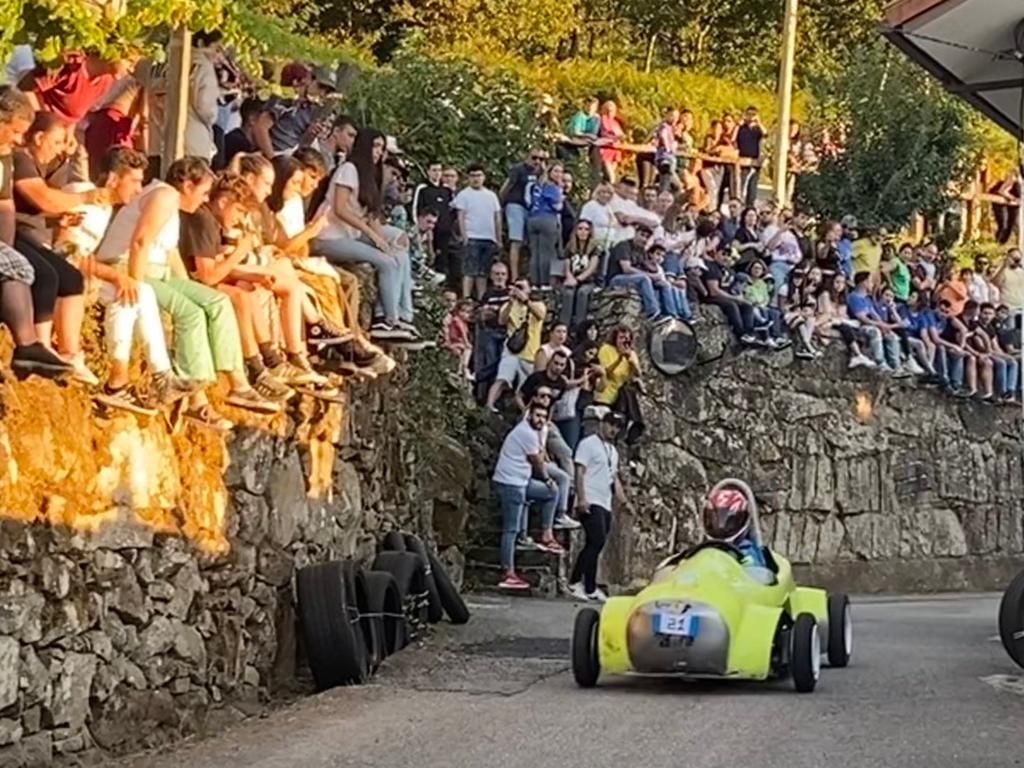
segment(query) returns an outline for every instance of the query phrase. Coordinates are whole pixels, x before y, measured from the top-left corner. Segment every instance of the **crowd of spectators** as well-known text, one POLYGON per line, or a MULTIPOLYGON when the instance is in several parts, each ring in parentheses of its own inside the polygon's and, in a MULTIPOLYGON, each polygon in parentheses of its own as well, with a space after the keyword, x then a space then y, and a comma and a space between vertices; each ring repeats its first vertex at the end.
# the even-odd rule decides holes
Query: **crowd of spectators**
MULTIPOLYGON (((91 389, 100 405, 146 414, 181 400, 184 417, 204 426, 228 430, 233 423, 213 407, 205 392, 222 373, 230 406, 273 415, 298 391, 331 399, 346 376, 378 377, 394 369, 384 346, 430 347, 415 326, 413 296, 418 289, 443 287, 447 309, 439 339, 481 407, 518 414, 493 477, 506 519, 501 549, 504 587, 524 588, 513 564, 517 547, 563 553, 555 530, 578 528, 578 445, 596 432, 605 446, 619 431, 632 444, 643 434, 641 366, 633 331, 617 322, 598 328, 590 312, 595 295, 605 290, 635 295, 650 326, 700 322, 699 304, 718 308, 740 347, 773 352, 792 346, 796 358, 815 359, 836 341, 849 348, 849 365, 932 383, 957 396, 1020 403, 1020 314, 1024 307, 1024 263, 1015 248, 994 266, 982 257, 960 269, 932 243, 899 244, 883 230, 862 228, 852 215, 835 222, 757 199, 764 130, 755 108, 713 122, 699 147, 692 112, 669 107, 651 133, 656 175, 645 185, 624 173, 623 131, 614 104, 588 100, 553 148, 535 147, 497 184, 480 165, 457 168, 434 161, 414 188, 396 140, 339 112, 330 73, 298 63, 285 67, 279 83, 293 95, 260 101, 221 48, 218 33, 196 33, 183 157, 163 171, 166 72, 152 60, 111 62, 76 53, 57 71, 26 65, 0 91, 0 317, 15 341, 11 365, 17 373, 72 377, 91 389), (82 324, 92 301, 103 306, 107 378, 101 382, 83 355, 82 324), (598 158, 600 174, 586 195, 569 168, 575 151, 598 158), (369 324, 361 324, 359 264, 372 271, 378 294, 369 324), (541 504, 540 539, 531 539, 524 513, 530 503, 541 504), (135 340, 141 342, 148 388, 131 363, 135 340)), ((813 167, 819 154, 792 126, 793 162, 799 171, 813 167)), ((578 593, 593 599, 592 545, 578 593)), ((611 511, 593 534, 604 541, 611 511)), ((595 440, 585 462, 595 472, 595 440)))
POLYGON ((384 347, 419 349, 436 344, 421 337, 414 323, 413 291, 438 281, 423 256, 437 217, 423 210, 411 220, 406 209, 405 166, 395 140, 340 113, 328 98, 334 87, 330 74, 295 62, 284 69, 281 84, 294 95, 260 102, 221 48, 219 33, 196 33, 185 133, 185 156, 162 170, 167 87, 164 69, 151 60, 107 61, 90 54, 69 54, 56 70, 37 66, 23 48, 7 70, 11 83, 0 85, 0 317, 14 339, 11 367, 18 374, 70 377, 90 389, 99 405, 151 416, 162 406, 180 403, 182 417, 203 426, 229 430, 234 423, 212 405, 206 392, 221 375, 227 386, 225 404, 260 414, 277 414, 297 392, 334 400, 346 377, 372 378, 389 373, 396 364, 384 347), (105 381, 101 381, 84 355, 82 332, 89 305, 102 306, 105 381), (376 278, 378 300, 368 327, 361 325, 360 281, 352 268, 368 264, 376 278), (131 366, 136 339, 146 365, 131 366))

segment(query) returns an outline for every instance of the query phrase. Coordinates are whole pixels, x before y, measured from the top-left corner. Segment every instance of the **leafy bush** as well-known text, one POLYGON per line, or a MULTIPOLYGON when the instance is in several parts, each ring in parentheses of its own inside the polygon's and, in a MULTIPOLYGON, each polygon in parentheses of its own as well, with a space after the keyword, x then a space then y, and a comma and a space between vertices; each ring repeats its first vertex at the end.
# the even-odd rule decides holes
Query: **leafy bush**
POLYGON ((880 42, 864 46, 849 68, 835 78, 818 103, 819 110, 842 120, 848 125, 846 152, 840 156, 822 158, 819 173, 802 177, 798 192, 799 201, 824 216, 835 218, 854 212, 864 226, 898 229, 907 224, 915 212, 932 213, 948 205, 947 191, 951 183, 963 177, 976 159, 969 111, 890 46, 880 42))
MULTIPOLYGON (((724 112, 731 112, 738 119, 746 106, 755 105, 760 109, 763 124, 773 125, 776 112, 776 94, 770 89, 741 83, 699 72, 665 69, 646 73, 625 62, 608 62, 582 59, 557 62, 549 60, 526 62, 511 56, 489 57, 484 66, 491 70, 511 71, 537 92, 551 94, 561 117, 567 120, 586 96, 595 95, 602 99, 613 98, 619 104, 621 117, 628 134, 645 141, 667 105, 690 108, 695 114, 698 139, 702 138, 712 120, 720 118, 724 112)), ((798 92, 794 97, 794 116, 798 118, 805 112, 806 97, 798 92)))
POLYGON ((511 72, 487 69, 461 57, 436 58, 414 50, 402 50, 388 66, 365 71, 346 96, 344 106, 360 125, 370 125, 395 136, 405 152, 422 166, 434 160, 452 164, 461 170, 472 163, 484 164, 492 181, 502 178, 510 165, 520 160, 529 148, 543 138, 537 118, 535 94, 511 72))

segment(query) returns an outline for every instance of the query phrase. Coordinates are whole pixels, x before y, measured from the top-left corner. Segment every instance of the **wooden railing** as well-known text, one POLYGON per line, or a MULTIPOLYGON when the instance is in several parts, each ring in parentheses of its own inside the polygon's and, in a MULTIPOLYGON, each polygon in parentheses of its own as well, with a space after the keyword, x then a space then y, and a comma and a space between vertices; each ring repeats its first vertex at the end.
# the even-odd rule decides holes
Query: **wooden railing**
MULTIPOLYGON (((657 170, 652 159, 656 152, 656 146, 653 142, 640 144, 628 142, 610 142, 600 139, 596 141, 576 138, 561 137, 557 143, 566 146, 588 149, 593 158, 599 149, 612 148, 634 156, 637 170, 638 182, 641 187, 651 186, 657 177, 657 170)), ((733 171, 728 176, 730 184, 729 192, 731 196, 743 198, 740 186, 742 177, 741 169, 761 166, 762 162, 748 158, 725 158, 700 152, 678 152, 677 158, 690 161, 698 160, 705 164, 726 166, 733 171)))

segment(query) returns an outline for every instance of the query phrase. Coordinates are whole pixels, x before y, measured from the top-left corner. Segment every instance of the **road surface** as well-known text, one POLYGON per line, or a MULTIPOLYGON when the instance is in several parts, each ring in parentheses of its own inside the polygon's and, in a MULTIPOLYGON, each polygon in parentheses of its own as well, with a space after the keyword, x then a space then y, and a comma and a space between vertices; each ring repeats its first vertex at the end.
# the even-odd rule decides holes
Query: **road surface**
POLYGON ((998 595, 968 595, 926 598, 865 598, 854 601, 855 652, 851 668, 825 670, 815 693, 795 694, 789 684, 690 684, 673 681, 612 680, 593 690, 578 690, 569 671, 568 642, 575 606, 568 602, 480 597, 470 601, 475 618, 465 627, 442 625, 428 643, 395 656, 370 686, 330 691, 240 724, 211 739, 177 747, 167 755, 132 758, 123 764, 162 768, 342 768, 545 768, 726 768, 912 768, 991 768, 1024 765, 1024 684, 994 635, 998 595))

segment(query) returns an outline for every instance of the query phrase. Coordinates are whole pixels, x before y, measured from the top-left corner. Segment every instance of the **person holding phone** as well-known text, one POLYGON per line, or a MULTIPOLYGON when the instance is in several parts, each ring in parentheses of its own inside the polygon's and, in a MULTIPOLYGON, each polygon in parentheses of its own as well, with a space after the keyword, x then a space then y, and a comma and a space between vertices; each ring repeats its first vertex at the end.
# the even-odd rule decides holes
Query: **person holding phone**
POLYGON ((543 301, 531 301, 529 280, 521 276, 512 285, 509 291, 509 301, 503 305, 499 313, 498 322, 506 328, 507 334, 495 381, 488 392, 486 404, 489 410, 497 412, 496 404, 508 387, 514 389, 533 372, 536 355, 540 348, 544 321, 547 314, 547 308, 543 301))

